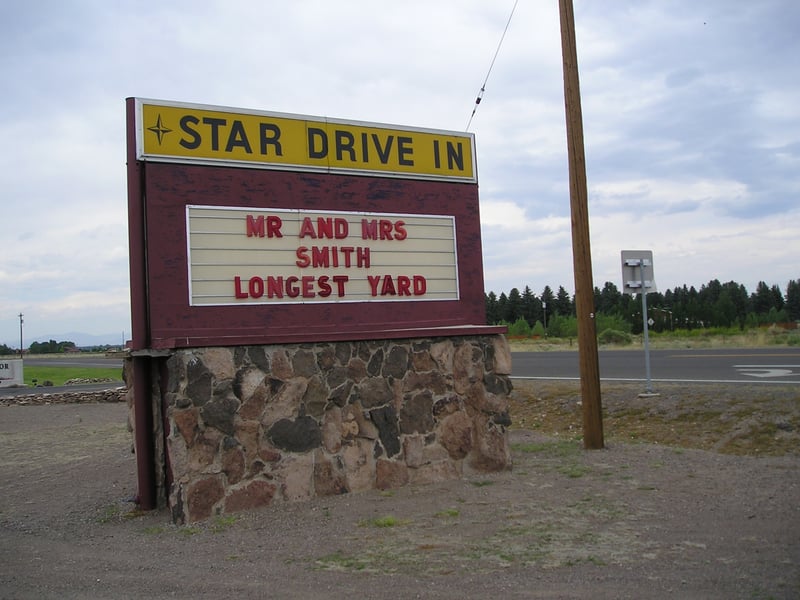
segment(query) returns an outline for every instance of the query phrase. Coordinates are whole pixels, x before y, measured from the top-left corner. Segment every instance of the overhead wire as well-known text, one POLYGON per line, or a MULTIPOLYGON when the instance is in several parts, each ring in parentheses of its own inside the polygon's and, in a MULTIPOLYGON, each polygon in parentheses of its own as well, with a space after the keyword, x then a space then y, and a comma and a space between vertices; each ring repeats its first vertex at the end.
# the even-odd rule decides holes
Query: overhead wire
POLYGON ((475 101, 473 109, 467 125, 464 131, 468 131, 472 121, 476 113, 478 106, 481 102, 485 91, 485 88, 494 65, 507 32, 519 0, 515 0, 514 4, 496 49, 485 78, 475 101))

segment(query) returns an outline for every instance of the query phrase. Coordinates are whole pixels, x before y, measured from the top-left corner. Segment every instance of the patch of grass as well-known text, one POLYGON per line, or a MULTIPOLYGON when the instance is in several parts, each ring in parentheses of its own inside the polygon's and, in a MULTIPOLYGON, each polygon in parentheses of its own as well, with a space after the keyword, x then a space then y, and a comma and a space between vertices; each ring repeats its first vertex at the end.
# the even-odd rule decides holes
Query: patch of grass
MULTIPOLYGON (((674 448, 693 448, 737 455, 776 456, 800 454, 800 394, 790 386, 753 387, 661 384, 659 388, 660 397, 643 399, 638 397, 641 387, 637 384, 603 383, 601 387, 605 440, 657 444, 674 448)), ((540 444, 513 444, 512 450, 525 453, 536 453, 544 457, 568 457, 571 451, 578 452, 579 444, 574 444, 574 450, 563 440, 576 438, 576 432, 582 432, 581 395, 579 382, 515 380, 509 404, 513 427, 527 428, 561 440, 558 445, 547 447, 548 442, 540 444)))
POLYGON ((582 448, 575 440, 549 440, 551 441, 512 444, 511 449, 516 452, 532 454, 536 454, 548 459, 555 459, 560 463, 555 468, 558 472, 571 478, 580 478, 591 471, 590 467, 575 462, 582 454, 582 448))
POLYGON ((224 531, 233 526, 237 522, 238 518, 234 515, 215 516, 210 528, 213 533, 219 533, 224 531))
MULTIPOLYGON (((594 519, 599 519, 605 522, 613 522, 623 517, 628 511, 618 503, 610 500, 600 495, 587 495, 577 502, 568 505, 569 512, 573 518, 585 518, 590 516, 594 519)), ((585 537, 581 541, 586 542, 585 537)))
POLYGON ((476 487, 483 487, 490 486, 494 484, 494 481, 488 480, 478 480, 474 481, 470 481, 471 485, 475 486, 476 487))
POLYGON ((362 521, 358 524, 361 526, 370 526, 380 528, 389 528, 405 524, 408 521, 403 521, 392 515, 384 516, 362 521))
POLYGON ((460 511, 455 508, 449 508, 438 512, 434 515, 437 517, 457 517, 460 515, 460 511))
POLYGON ((124 510, 120 504, 112 504, 103 508, 96 520, 103 525, 114 521, 118 521, 123 519, 128 520, 137 518, 142 516, 147 513, 134 506, 131 510, 124 510))
MULTIPOLYGON (((776 422, 754 422, 748 427, 733 433, 717 448, 721 452, 742 455, 779 456, 798 453, 797 435, 782 435, 776 422)), ((788 420, 793 432, 800 431, 800 420, 788 420)))
POLYGON ((182 527, 178 529, 179 533, 184 536, 189 537, 202 533, 202 528, 195 526, 185 526, 187 527, 182 527))
POLYGON ((315 561, 318 567, 327 570, 348 570, 361 571, 366 569, 370 562, 363 557, 349 556, 339 550, 331 554, 319 558, 315 561))
POLYGON ((580 563, 588 563, 599 566, 606 566, 607 563, 602 559, 593 555, 589 555, 579 559, 569 560, 565 562, 566 566, 572 566, 576 565, 580 563))
POLYGON ((101 513, 98 518, 98 522, 102 524, 106 524, 116 519, 120 516, 121 512, 121 508, 116 504, 107 506, 102 509, 101 513))
POLYGON ((160 525, 150 526, 144 528, 143 532, 147 535, 159 535, 165 532, 166 528, 160 525))
POLYGON ((498 532, 498 536, 527 537, 537 540, 540 543, 551 543, 554 539, 553 525, 547 524, 533 523, 535 524, 518 524, 509 526, 502 529, 498 532))
POLYGON ((24 383, 29 386, 33 386, 36 379, 37 384, 41 385, 46 381, 50 381, 55 386, 60 386, 64 385, 66 381, 73 379, 105 379, 122 383, 122 374, 120 368, 82 367, 78 367, 66 366, 62 367, 42 366, 25 366, 24 371, 24 383))
POLYGON ((573 463, 571 464, 563 465, 558 468, 558 472, 559 472, 571 478, 578 478, 582 477, 591 471, 590 467, 583 465, 573 463))

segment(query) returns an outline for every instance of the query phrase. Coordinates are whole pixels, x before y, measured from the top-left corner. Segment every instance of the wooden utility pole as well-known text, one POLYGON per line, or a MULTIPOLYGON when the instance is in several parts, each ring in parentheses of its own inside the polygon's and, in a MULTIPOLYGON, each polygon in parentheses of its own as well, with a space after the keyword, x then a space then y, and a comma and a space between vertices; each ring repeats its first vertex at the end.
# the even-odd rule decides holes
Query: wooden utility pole
POLYGON ((20 344, 19 349, 20 359, 23 359, 23 314, 21 311, 18 316, 19 316, 20 328, 20 344))
POLYGON ((575 34, 573 5, 572 0, 559 0, 561 30, 569 171, 576 314, 578 322, 578 339, 583 418, 583 431, 584 447, 588 449, 599 449, 604 447, 598 354, 593 289, 583 129, 575 34))

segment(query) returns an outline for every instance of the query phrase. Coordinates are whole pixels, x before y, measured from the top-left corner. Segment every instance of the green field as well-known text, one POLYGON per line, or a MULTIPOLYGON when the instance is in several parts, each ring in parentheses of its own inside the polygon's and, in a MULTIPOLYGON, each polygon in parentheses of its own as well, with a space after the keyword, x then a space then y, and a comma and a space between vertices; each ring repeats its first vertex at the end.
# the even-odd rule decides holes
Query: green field
POLYGON ((24 383, 29 386, 40 385, 45 385, 45 382, 50 382, 55 386, 59 386, 64 385, 66 381, 73 379, 97 379, 117 381, 122 382, 122 372, 121 368, 104 368, 66 367, 55 367, 49 366, 45 367, 29 366, 25 366, 24 371, 24 383))

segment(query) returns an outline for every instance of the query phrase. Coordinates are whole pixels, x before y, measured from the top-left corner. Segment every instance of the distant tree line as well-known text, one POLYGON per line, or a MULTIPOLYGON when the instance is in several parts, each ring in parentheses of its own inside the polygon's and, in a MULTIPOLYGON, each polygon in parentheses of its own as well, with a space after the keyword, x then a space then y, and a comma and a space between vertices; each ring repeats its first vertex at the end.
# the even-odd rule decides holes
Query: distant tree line
POLYGON ((77 350, 75 343, 70 341, 61 341, 57 342, 51 339, 47 342, 32 342, 29 347, 29 352, 32 354, 54 354, 77 350))
MULTIPOLYGON (((667 291, 647 294, 648 317, 654 321, 651 329, 655 331, 717 327, 745 329, 767 324, 800 321, 800 279, 789 281, 784 294, 777 285, 759 282, 755 291, 749 294, 744 285, 731 281, 724 284, 715 279, 697 289, 685 285, 667 291)), ((527 285, 521 293, 517 287, 498 296, 493 291, 485 295, 487 322, 491 324, 508 324, 512 335, 550 335, 558 337, 575 336, 577 330, 574 300, 562 285, 555 292, 547 285, 538 297, 527 285)), ((641 299, 621 292, 612 282, 606 282, 602 288, 594 287, 594 305, 596 313, 598 333, 606 329, 614 329, 636 334, 643 330, 641 299)))
MULTIPOLYGON (((77 347, 75 343, 71 341, 61 341, 57 342, 51 339, 47 342, 32 342, 26 352, 33 354, 55 354, 78 351, 85 352, 106 352, 119 349, 119 346, 107 345, 109 344, 86 347, 77 347)), ((19 348, 13 348, 5 344, 0 344, 0 356, 18 354, 19 348)))
MULTIPOLYGON (((32 342, 26 352, 33 354, 56 354, 77 351, 75 343, 70 341, 56 341, 51 339, 47 342, 32 342)), ((4 344, 0 344, 0 355, 4 355, 19 354, 19 348, 12 348, 4 344)))

